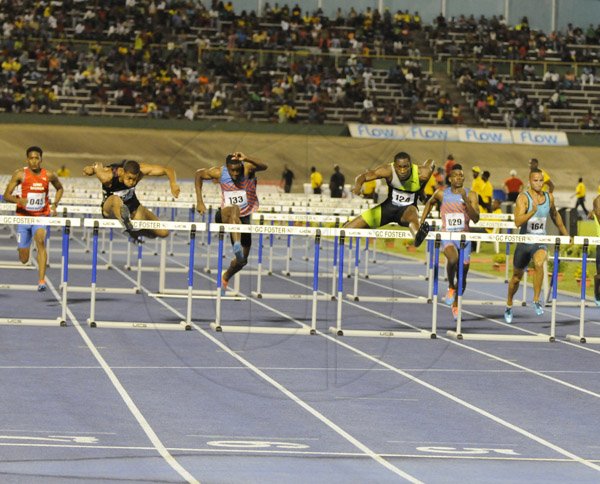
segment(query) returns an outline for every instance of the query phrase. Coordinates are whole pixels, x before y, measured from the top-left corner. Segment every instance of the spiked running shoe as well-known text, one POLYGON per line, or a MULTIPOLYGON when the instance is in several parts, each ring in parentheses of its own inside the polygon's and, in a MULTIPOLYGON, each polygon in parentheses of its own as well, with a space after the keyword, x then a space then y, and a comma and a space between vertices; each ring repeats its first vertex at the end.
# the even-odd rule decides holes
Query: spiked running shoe
POLYGON ((539 316, 543 315, 544 311, 544 310, 540 302, 538 301, 539 302, 534 302, 534 304, 533 304, 536 315, 539 316))
POLYGON ((504 314, 504 319, 506 323, 511 324, 513 320, 513 312, 512 308, 506 307, 504 314))
POLYGON ((40 280, 38 284, 37 291, 40 292, 44 292, 47 290, 47 286, 46 285, 45 280, 40 280))
POLYGON ((127 232, 131 234, 133 231, 134 233, 134 228, 131 222, 131 214, 129 209, 126 205, 122 205, 120 209, 120 213, 122 220, 127 232))
POLYGON ((448 290, 445 296, 445 304, 450 306, 454 303, 456 296, 456 290, 453 288, 448 288, 448 290))
POLYGON ((420 227, 416 235, 415 236, 414 243, 415 247, 419 247, 425 239, 430 229, 429 224, 425 221, 420 227))
POLYGON ((454 321, 457 321, 458 319, 458 307, 456 306, 452 306, 451 308, 452 314, 454 321))

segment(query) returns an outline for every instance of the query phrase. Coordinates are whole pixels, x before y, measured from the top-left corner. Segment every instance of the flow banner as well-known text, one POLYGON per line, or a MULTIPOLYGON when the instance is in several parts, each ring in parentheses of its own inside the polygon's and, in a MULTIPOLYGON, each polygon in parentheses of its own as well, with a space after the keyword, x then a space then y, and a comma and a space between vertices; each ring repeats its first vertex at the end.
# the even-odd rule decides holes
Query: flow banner
POLYGON ((547 146, 568 146, 568 139, 566 133, 561 131, 549 131, 518 129, 468 128, 462 127, 427 125, 379 125, 355 123, 349 123, 348 127, 352 137, 362 138, 396 140, 445 141, 453 141, 475 143, 508 144, 521 144, 547 146))

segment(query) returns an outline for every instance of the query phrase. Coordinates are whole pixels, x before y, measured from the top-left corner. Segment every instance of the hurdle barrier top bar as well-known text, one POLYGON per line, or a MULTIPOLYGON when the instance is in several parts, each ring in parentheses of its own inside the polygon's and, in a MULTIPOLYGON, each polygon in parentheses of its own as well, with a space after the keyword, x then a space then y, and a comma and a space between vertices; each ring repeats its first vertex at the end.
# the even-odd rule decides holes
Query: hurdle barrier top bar
POLYGON ((590 246, 596 245, 600 245, 600 237, 577 236, 576 236, 574 238, 574 244, 579 245, 583 245, 587 242, 590 246))
POLYGON ((337 228, 301 227, 258 225, 236 224, 222 224, 212 223, 209 227, 210 232, 218 232, 222 230, 227 233, 233 232, 246 233, 269 234, 292 235, 305 235, 314 236, 318 232, 323 236, 339 236, 343 235, 347 237, 410 239, 414 238, 408 230, 357 229, 337 228))
MULTIPOLYGON (((155 229, 189 231, 193 228, 197 231, 206 231, 206 223, 163 221, 137 220, 131 220, 132 224, 134 228, 141 230, 155 229)), ((93 227, 96 225, 101 228, 123 228, 121 222, 115 219, 96 219, 91 218, 87 219, 83 219, 83 227, 93 227)))
POLYGON ((0 224, 9 225, 17 225, 21 224, 30 225, 63 226, 68 224, 73 227, 77 227, 81 226, 81 219, 77 218, 61 217, 47 217, 11 215, 2 215, 0 218, 0 224))
POLYGON ((332 223, 337 221, 344 222, 351 218, 347 215, 324 215, 302 214, 271 213, 253 213, 252 216, 253 220, 260 220, 261 218, 266 221, 282 221, 305 222, 326 223, 330 222, 332 223))
POLYGON ((571 237, 567 236, 549 235, 521 234, 504 234, 461 232, 431 232, 427 235, 427 239, 435 240, 438 234, 442 240, 460 241, 464 237, 466 241, 498 242, 521 243, 532 243, 553 244, 558 241, 562 244, 571 244, 571 237))

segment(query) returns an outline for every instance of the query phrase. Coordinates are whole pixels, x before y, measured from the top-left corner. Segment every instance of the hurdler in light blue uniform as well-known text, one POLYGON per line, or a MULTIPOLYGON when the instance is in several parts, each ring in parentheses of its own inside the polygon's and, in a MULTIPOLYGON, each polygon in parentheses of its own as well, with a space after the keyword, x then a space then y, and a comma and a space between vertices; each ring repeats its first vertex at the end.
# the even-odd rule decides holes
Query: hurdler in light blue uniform
MULTIPOLYGON (((548 192, 543 192, 545 199, 544 203, 538 205, 535 214, 527 222, 520 227, 519 234, 534 235, 546 235, 547 222, 550 211, 550 198, 548 192)), ((518 269, 524 270, 528 266, 534 255, 538 250, 543 250, 547 251, 546 245, 538 243, 518 243, 515 250, 513 261, 513 266, 518 269)), ((531 206, 533 201, 529 193, 525 191, 528 201, 527 213, 531 210, 531 206)))

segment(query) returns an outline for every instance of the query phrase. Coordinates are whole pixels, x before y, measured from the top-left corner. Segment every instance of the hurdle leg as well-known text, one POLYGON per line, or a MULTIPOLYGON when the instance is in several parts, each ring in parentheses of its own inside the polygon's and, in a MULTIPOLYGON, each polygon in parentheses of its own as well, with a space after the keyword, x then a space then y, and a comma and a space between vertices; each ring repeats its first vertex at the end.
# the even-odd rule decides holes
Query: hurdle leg
POLYGON ((434 244, 433 257, 434 261, 433 268, 433 274, 431 278, 433 280, 432 289, 432 326, 431 330, 432 334, 431 338, 435 338, 437 333, 437 323, 438 301, 439 279, 439 251, 441 243, 441 236, 438 234, 436 237, 434 244))
MULTIPOLYGON (((332 276, 331 299, 335 301, 336 287, 336 277, 337 271, 336 273, 338 262, 337 258, 338 256, 338 245, 339 243, 338 236, 335 236, 334 241, 333 265, 332 268, 332 276)), ((343 273, 343 267, 341 271, 343 273)))
POLYGON ((137 270, 136 285, 135 290, 136 288, 136 293, 141 293, 141 289, 142 267, 142 245, 141 242, 138 246, 137 270))
MULTIPOLYGON (((330 328, 330 332, 339 336, 343 336, 342 323, 342 313, 343 291, 343 269, 338 271, 337 284, 338 298, 337 296, 336 328, 330 328)), ((344 238, 343 231, 339 238, 339 254, 338 267, 343 267, 344 245, 344 238)), ((335 282, 335 277, 333 277, 333 278, 335 282)))
POLYGON ((193 287, 194 281, 194 269, 195 247, 195 243, 196 233, 195 226, 193 226, 190 232, 190 237, 188 267, 188 285, 186 313, 186 320, 179 323, 184 325, 186 330, 191 330, 192 324, 191 320, 192 316, 193 287))
POLYGON ((92 237, 93 241, 92 248, 92 265, 91 282, 90 305, 90 315, 87 321, 90 327, 96 327, 95 317, 96 301, 96 293, 97 271, 98 249, 98 226, 96 221, 93 229, 93 233, 92 237))
POLYGON ((210 327, 214 330, 218 332, 222 332, 221 321, 221 302, 222 290, 223 252, 223 246, 224 230, 222 227, 219 231, 218 255, 217 272, 217 283, 216 300, 215 317, 215 321, 210 324, 210 327))
MULTIPOLYGON (((370 239, 366 237, 365 247, 364 268, 364 274, 365 280, 369 278, 369 268, 370 246, 370 239)), ((375 243, 373 243, 374 247, 375 243)))
POLYGON ((262 270, 263 248, 263 238, 264 240, 263 233, 259 234, 258 255, 257 273, 256 290, 251 293, 254 296, 258 298, 262 298, 262 270))
POLYGON ((318 280, 320 248, 320 231, 317 231, 314 242, 314 265, 313 288, 312 308, 311 321, 311 329, 310 334, 316 334, 317 307, 318 301, 318 280))
POLYGON ((582 257, 582 266, 580 302, 579 311, 579 331, 578 335, 571 335, 569 333, 566 337, 567 341, 574 342, 585 343, 586 339, 584 335, 585 314, 586 300, 586 289, 587 267, 588 249, 587 238, 585 244, 584 242, 582 257))
POLYGON ((67 316, 68 281, 68 273, 69 251, 70 224, 68 223, 63 227, 62 248, 62 259, 61 263, 62 267, 63 277, 61 304, 61 315, 60 326, 66 326, 67 316))

